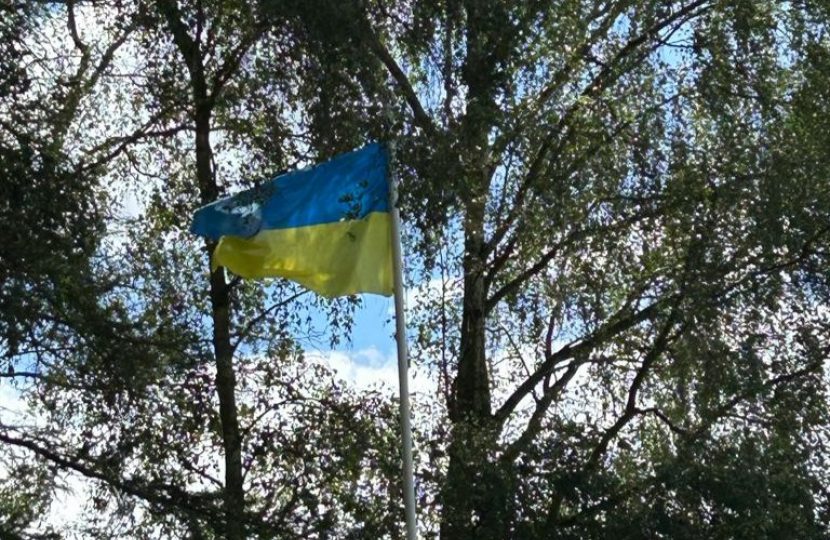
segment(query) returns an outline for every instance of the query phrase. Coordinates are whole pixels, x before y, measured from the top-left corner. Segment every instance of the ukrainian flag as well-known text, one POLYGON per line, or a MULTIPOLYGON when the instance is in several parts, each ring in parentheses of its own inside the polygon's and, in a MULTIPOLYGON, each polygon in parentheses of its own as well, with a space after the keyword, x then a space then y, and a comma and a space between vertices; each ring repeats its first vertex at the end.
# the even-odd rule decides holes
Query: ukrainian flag
POLYGON ((328 162, 277 177, 266 184, 200 208, 195 214, 191 228, 191 232, 219 241, 213 253, 212 267, 223 266, 243 278, 282 277, 295 281, 323 296, 333 297, 358 293, 373 293, 389 296, 393 291, 388 170, 387 152, 381 144, 371 144, 357 151, 341 155, 328 162))

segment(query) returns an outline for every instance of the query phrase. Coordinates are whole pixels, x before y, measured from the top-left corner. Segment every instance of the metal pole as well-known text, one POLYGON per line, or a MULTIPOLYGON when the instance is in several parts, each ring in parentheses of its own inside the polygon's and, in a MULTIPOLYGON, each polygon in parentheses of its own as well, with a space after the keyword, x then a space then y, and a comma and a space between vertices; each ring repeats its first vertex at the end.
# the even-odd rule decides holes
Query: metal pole
POLYGON ((410 414, 410 399, 408 385, 408 352, 406 340, 406 326, 404 310, 404 291, 402 273, 402 257, 400 223, 400 218, 397 206, 398 199, 396 175, 394 173, 394 143, 388 143, 389 170, 389 189, 391 224, 392 257, 396 322, 396 331, 400 400, 400 418, 402 434, 403 482, 407 536, 407 540, 417 540, 414 479, 412 448, 412 432, 410 414))

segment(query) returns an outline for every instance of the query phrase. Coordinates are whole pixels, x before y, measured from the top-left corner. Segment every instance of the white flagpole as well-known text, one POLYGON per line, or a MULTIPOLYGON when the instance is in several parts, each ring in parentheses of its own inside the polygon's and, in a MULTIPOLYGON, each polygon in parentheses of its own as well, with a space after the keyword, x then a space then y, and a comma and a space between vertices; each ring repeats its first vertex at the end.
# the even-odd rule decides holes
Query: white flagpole
POLYGON ((391 229, 396 328, 400 401, 400 418, 402 434, 403 482, 407 536, 407 540, 417 540, 414 479, 412 448, 412 432, 410 414, 410 399, 408 385, 408 352, 406 340, 406 326, 404 310, 404 291, 402 273, 402 255, 399 211, 397 207, 398 200, 397 181, 394 169, 395 148, 394 143, 388 143, 391 229))

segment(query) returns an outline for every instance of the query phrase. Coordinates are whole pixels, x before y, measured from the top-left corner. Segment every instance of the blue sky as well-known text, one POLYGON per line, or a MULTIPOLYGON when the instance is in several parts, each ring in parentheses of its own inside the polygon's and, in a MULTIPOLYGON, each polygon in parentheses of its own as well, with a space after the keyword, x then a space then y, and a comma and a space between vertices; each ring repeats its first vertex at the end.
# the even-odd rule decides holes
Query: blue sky
POLYGON ((351 338, 352 344, 343 343, 339 348, 345 350, 361 351, 370 348, 375 348, 387 356, 395 353, 395 343, 393 338, 394 328, 394 318, 390 316, 394 311, 394 301, 392 297, 389 298, 371 294, 366 294, 361 296, 363 305, 355 314, 355 325, 351 338))

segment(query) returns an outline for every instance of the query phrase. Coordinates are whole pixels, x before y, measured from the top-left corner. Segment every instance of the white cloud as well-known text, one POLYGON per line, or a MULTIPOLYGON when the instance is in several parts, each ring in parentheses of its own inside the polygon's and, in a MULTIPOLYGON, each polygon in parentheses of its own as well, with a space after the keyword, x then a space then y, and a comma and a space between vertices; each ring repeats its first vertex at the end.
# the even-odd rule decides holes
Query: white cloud
POLYGON ((0 383, 0 421, 5 425, 11 425, 29 415, 27 414, 28 408, 19 390, 8 384, 4 384, 0 383))
MULTIPOLYGON (((357 390, 377 389, 398 395, 398 376, 397 357, 396 353, 386 355, 373 346, 356 352, 335 350, 322 352, 306 352, 306 358, 311 361, 318 361, 332 369, 336 377, 357 390)), ((435 391, 437 383, 437 376, 424 367, 414 366, 409 371, 409 392, 417 395, 428 394, 435 391)))
POLYGON ((44 522, 63 532, 82 527, 86 502, 90 499, 91 484, 83 477, 73 474, 64 474, 61 478, 61 488, 57 493, 50 507, 49 513, 44 522))

